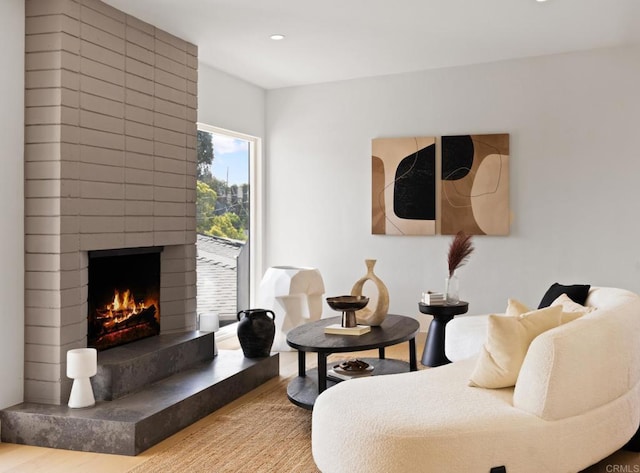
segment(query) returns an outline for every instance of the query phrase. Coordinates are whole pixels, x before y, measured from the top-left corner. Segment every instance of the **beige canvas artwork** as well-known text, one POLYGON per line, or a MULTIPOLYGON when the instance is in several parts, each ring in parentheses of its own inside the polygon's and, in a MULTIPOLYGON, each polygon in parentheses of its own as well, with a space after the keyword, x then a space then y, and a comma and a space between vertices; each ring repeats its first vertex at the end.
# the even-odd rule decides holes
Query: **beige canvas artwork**
POLYGON ((434 137, 411 137, 409 138, 381 138, 372 140, 372 234, 403 235, 434 235, 436 231, 436 162, 434 137))
POLYGON ((509 189, 509 134, 487 134, 476 135, 443 136, 441 146, 442 153, 441 192, 441 233, 451 235, 461 231, 471 235, 508 235, 510 224, 509 189))

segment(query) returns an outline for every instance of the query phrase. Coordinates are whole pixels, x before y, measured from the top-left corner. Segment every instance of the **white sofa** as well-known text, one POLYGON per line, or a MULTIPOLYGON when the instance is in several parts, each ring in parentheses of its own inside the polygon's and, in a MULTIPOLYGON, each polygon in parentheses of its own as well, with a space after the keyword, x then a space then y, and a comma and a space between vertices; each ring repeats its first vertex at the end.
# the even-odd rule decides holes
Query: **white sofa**
MULTIPOLYGON (((599 461, 625 445, 638 429, 640 419, 640 297, 625 290, 609 288, 591 288, 587 304, 598 309, 576 320, 547 331, 535 338, 529 347, 515 387, 498 389, 471 388, 467 381, 476 364, 476 357, 454 356, 459 360, 447 365, 416 372, 351 380, 330 388, 319 396, 314 407, 312 425, 312 449, 315 462, 323 473, 385 472, 490 472, 527 473, 556 472, 575 473, 599 461)), ((486 334, 478 328, 474 347, 479 349, 486 334)), ((482 318, 460 317, 471 319, 471 323, 482 327, 482 318)))

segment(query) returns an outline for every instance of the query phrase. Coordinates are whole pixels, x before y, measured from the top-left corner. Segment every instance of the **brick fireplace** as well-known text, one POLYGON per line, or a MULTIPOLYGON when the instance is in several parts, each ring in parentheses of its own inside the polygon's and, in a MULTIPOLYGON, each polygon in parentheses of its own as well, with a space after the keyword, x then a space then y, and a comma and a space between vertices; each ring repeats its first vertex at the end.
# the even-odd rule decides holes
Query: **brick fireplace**
MULTIPOLYGON (((55 448, 132 455, 137 454, 279 374, 279 354, 256 359, 245 358, 240 350, 221 350, 215 355, 215 333, 196 331, 196 234, 195 230, 197 47, 95 0, 26 0, 25 181, 25 401, 0 411, 0 441, 55 448), (145 306, 140 315, 153 329, 158 321, 161 333, 99 351, 97 373, 91 380, 97 405, 83 409, 67 408, 71 382, 66 376, 66 354, 69 349, 87 347, 90 315, 95 308, 101 316, 114 309, 119 320, 123 311, 103 295, 93 296, 95 260, 109 255, 154 254, 153 261, 145 259, 134 262, 159 272, 145 285, 138 284, 147 274, 104 282, 109 291, 123 291, 145 306)), ((126 338, 137 320, 121 326, 126 338)), ((100 267, 98 273, 119 271, 100 267)), ((98 339, 107 332, 98 329, 98 339)))
POLYGON ((66 404, 71 385, 66 376, 66 353, 68 349, 87 346, 88 272, 90 251, 164 247, 160 255, 160 279, 161 333, 195 330, 196 295, 195 208, 197 85, 197 47, 95 0, 26 0, 26 35, 25 256, 25 401, 52 404, 66 404))

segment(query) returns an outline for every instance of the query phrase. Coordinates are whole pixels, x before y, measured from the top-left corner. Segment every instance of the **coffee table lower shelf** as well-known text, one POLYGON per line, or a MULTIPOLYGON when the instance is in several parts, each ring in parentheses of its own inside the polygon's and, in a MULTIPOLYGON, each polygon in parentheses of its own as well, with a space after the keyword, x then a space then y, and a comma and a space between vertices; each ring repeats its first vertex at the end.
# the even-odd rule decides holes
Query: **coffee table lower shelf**
MULTIPOLYGON (((311 411, 319 394, 318 389, 318 368, 306 371, 306 377, 296 376, 290 381, 287 387, 287 395, 289 400, 296 405, 311 411)), ((372 376, 410 372, 409 363, 404 361, 391 359, 365 358, 359 358, 374 366, 372 376)), ((333 378, 327 377, 327 389, 343 381, 338 381, 333 378)), ((332 367, 333 363, 328 363, 328 367, 332 367)))

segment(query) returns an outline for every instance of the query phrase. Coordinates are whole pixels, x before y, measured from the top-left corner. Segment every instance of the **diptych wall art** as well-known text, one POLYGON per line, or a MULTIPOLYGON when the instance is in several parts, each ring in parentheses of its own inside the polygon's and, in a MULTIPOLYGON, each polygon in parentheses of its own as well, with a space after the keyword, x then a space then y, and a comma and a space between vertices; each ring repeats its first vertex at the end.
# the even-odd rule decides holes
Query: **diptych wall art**
POLYGON ((372 140, 372 234, 403 235, 435 235, 437 228, 437 218, 441 234, 455 234, 461 230, 470 235, 508 235, 510 222, 509 197, 509 134, 504 134, 442 136, 441 143, 440 193, 436 191, 436 137, 382 138, 372 140))
POLYGON ((372 233, 394 235, 434 235, 436 231, 436 178, 435 137, 413 137, 411 138, 389 138, 372 140, 372 233))

